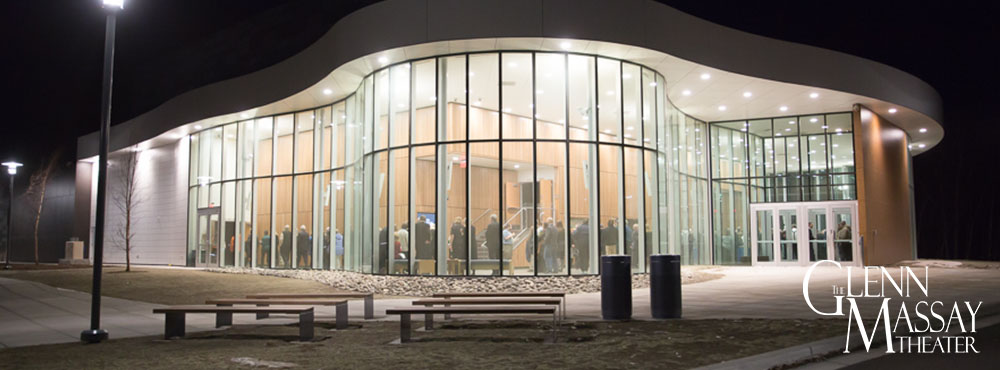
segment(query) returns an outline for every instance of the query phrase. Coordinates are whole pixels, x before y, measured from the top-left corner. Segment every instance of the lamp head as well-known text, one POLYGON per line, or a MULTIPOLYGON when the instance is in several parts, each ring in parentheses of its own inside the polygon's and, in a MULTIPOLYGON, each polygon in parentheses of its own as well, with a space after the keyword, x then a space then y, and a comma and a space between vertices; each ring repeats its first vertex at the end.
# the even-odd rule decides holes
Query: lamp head
POLYGON ((102 0, 104 8, 114 10, 119 10, 124 8, 124 4, 125 0, 102 0))
POLYGON ((11 175, 15 175, 17 172, 17 168, 23 165, 23 164, 17 162, 10 161, 2 163, 2 165, 7 167, 7 173, 11 175))

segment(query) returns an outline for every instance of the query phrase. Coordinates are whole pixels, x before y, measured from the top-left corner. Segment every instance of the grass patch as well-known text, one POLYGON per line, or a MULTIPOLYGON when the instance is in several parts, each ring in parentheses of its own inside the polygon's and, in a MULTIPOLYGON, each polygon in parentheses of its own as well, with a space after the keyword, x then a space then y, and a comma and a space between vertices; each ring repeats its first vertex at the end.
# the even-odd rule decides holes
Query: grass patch
MULTIPOLYGON (((105 266, 102 282, 102 294, 106 296, 147 302, 172 305, 179 304, 201 304, 212 298, 243 297, 248 294, 267 292, 296 293, 325 293, 342 291, 317 282, 287 278, 242 274, 221 274, 188 269, 181 269, 133 267, 132 272, 125 272, 123 267, 105 266)), ((91 292, 93 269, 70 268, 72 269, 52 269, 0 271, 0 277, 34 281, 55 287, 85 292, 91 292)))

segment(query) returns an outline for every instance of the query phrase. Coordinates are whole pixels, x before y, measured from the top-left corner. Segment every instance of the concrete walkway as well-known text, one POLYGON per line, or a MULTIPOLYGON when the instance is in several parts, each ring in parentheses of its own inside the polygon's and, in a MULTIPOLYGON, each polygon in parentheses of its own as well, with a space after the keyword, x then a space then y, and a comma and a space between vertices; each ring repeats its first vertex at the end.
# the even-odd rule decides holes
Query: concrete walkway
MULTIPOLYGON (((731 318, 790 318, 813 319, 821 318, 807 307, 802 296, 802 280, 806 272, 805 267, 719 267, 713 271, 726 275, 720 279, 683 286, 683 317, 687 319, 731 318)), ((55 288, 38 283, 4 278, 0 278, 0 348, 79 341, 79 332, 89 327, 90 294, 55 288)), ((945 302, 962 301, 983 301, 983 311, 1000 308, 1000 269, 955 269, 931 268, 929 294, 932 299, 945 302)), ((152 315, 152 310, 159 305, 122 299, 104 297, 102 312, 102 327, 110 331, 112 338, 158 335, 163 333, 163 315, 152 315)), ((847 271, 834 268, 820 268, 815 271, 810 288, 817 307, 823 310, 832 310, 831 285, 844 285, 847 271)), ((600 320, 600 293, 571 294, 567 298, 569 320, 600 320)), ((633 290, 633 319, 650 319, 649 289, 633 290)), ((395 320, 399 317, 384 317, 385 308, 410 306, 410 299, 380 299, 375 301, 375 312, 377 320, 395 320)), ((214 315, 188 315, 187 332, 214 330, 214 315)), ((292 319, 276 318, 263 322, 254 320, 253 315, 235 315, 234 324, 280 324, 296 322, 292 319)), ((351 322, 364 317, 361 303, 352 301, 349 305, 351 322)), ((317 320, 328 320, 334 316, 333 307, 318 307, 317 320)), ((876 299, 868 299, 862 306, 863 312, 875 312, 876 299)), ((912 300, 924 299, 921 293, 908 298, 912 300)), ((861 271, 855 271, 854 278, 861 282, 861 271)))

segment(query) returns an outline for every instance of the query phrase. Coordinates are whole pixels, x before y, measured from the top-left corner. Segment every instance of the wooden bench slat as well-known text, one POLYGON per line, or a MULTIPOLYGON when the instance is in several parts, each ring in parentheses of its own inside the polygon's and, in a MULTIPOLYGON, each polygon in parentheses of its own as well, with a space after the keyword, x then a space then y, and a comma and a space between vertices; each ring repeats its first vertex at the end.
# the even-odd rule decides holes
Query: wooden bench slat
POLYGON ((341 299, 265 299, 243 298, 224 298, 220 299, 212 299, 206 300, 206 304, 265 304, 288 305, 335 305, 347 303, 347 300, 341 299))
POLYGON ((259 312, 274 313, 291 313, 296 314, 313 310, 312 307, 295 306, 291 307, 287 306, 269 306, 265 307, 249 306, 230 306, 202 305, 183 305, 179 306, 171 306, 160 308, 154 308, 153 314, 185 312, 188 313, 216 313, 220 312, 237 313, 255 313, 259 312))
POLYGON ((296 298, 307 299, 330 298, 365 298, 373 295, 373 293, 293 293, 263 293, 259 294, 248 294, 246 298, 255 299, 274 299, 278 298, 291 299, 296 298))
POLYGON ((431 296, 435 297, 563 297, 567 294, 564 292, 470 292, 468 293, 436 293, 431 296))
POLYGON ((415 307, 406 307, 390 308, 386 309, 386 313, 390 315, 403 314, 442 314, 446 313, 455 314, 496 314, 509 313, 513 314, 518 313, 555 313, 557 307, 545 306, 472 306, 450 307, 434 307, 419 306, 415 307))
POLYGON ((526 297, 522 298, 461 298, 455 299, 435 298, 414 300, 411 304, 418 305, 428 305, 432 304, 455 305, 483 304, 488 305, 517 304, 549 304, 558 305, 562 303, 561 298, 549 298, 526 297))

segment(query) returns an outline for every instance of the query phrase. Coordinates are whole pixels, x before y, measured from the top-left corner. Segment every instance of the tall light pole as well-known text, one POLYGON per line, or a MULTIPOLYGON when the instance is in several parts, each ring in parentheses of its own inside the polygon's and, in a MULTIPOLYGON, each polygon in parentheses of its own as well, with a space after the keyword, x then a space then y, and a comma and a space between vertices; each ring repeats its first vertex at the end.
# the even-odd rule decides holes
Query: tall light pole
POLYGON ((104 223, 105 223, 107 166, 112 96, 112 83, 115 35, 116 15, 124 6, 124 0, 103 0, 103 7, 107 13, 106 24, 102 95, 101 128, 100 127, 98 173, 94 243, 92 250, 93 256, 91 323, 90 329, 81 332, 81 340, 90 343, 97 343, 108 339, 108 332, 100 327, 101 293, 101 282, 103 266, 104 223))
POLYGON ((10 261, 11 257, 12 237, 12 209, 14 201, 14 176, 16 175, 18 166, 19 168, 23 164, 14 161, 3 162, 2 165, 7 167, 7 171, 10 179, 9 194, 9 201, 7 213, 7 235, 6 256, 4 269, 11 269, 10 261))

